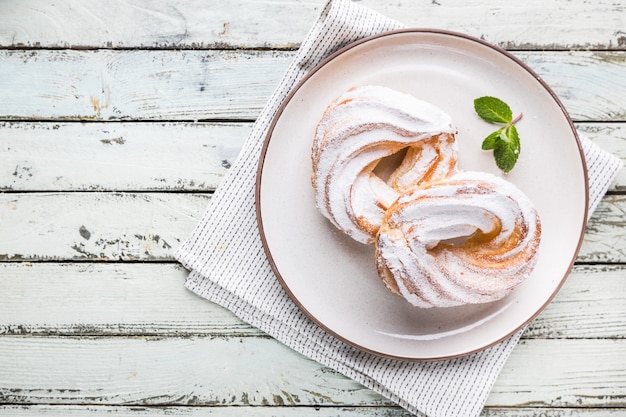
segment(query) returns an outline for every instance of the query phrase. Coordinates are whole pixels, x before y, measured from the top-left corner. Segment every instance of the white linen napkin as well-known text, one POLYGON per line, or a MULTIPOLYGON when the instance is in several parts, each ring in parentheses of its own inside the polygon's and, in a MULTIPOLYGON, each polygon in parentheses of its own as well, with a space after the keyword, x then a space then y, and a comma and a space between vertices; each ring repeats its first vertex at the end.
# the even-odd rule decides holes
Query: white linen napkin
MULTIPOLYGON (((348 0, 330 0, 301 45, 292 63, 257 120, 237 159, 216 191, 207 210, 191 235, 176 252, 175 257, 191 272, 186 282, 187 288, 203 297, 229 309, 245 322, 257 327, 305 356, 332 368, 390 399, 414 414, 432 416, 478 416, 502 366, 517 343, 523 331, 488 349, 465 357, 444 361, 416 362, 387 359, 365 353, 345 344, 322 330, 307 318, 289 298, 277 280, 265 255, 257 226, 255 210, 255 182, 260 153, 270 122, 283 100, 300 79, 326 56, 349 43, 367 36, 402 27, 399 23, 348 0)), ((589 170, 590 212, 591 214, 621 167, 621 162, 586 139, 582 139, 589 170)))

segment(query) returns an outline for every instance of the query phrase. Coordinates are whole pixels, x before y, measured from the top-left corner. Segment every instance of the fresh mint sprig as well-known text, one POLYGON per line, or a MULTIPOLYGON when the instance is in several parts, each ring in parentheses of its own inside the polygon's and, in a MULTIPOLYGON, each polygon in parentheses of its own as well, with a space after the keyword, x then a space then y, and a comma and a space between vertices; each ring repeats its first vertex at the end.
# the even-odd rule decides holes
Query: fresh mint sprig
POLYGON ((490 96, 483 96, 474 100, 474 108, 479 117, 490 123, 505 125, 489 135, 482 141, 482 150, 492 150, 496 164, 503 172, 507 173, 511 171, 515 165, 518 159, 521 150, 519 134, 515 125, 523 116, 521 113, 514 120, 512 111, 508 104, 500 99, 490 96))

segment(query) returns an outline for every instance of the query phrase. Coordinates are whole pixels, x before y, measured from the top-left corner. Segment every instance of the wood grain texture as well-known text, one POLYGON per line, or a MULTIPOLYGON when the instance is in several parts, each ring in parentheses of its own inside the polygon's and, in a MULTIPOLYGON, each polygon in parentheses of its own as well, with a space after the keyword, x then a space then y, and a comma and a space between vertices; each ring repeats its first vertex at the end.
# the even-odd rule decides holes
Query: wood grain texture
MULTIPOLYGON (((37 193, 0 193, 0 218, 5 226, 0 229, 0 261, 79 261, 92 260, 107 261, 172 261, 174 251, 191 232, 209 203, 210 195, 198 193, 91 193, 73 192, 37 193)), ((601 202, 589 222, 577 262, 626 262, 626 249, 622 243, 626 225, 623 220, 626 210, 626 197, 619 195, 607 195, 601 202)))
MULTIPOLYGON (((293 52, 269 51, 146 51, 106 50, 86 51, 64 50, 0 50, 0 119, 25 120, 226 120, 252 120, 256 117, 272 93, 293 57, 293 52)), ((626 90, 626 52, 552 51, 520 52, 514 54, 537 72, 556 92, 575 121, 626 121, 626 98, 622 92, 626 90)))
MULTIPOLYGON (((236 318, 232 313, 189 292, 182 286, 187 272, 172 259, 173 251, 194 227, 238 153, 255 120, 327 0, 233 0, 207 3, 197 0, 117 0, 98 2, 32 0, 28 2, 0 1, 0 416, 206 416, 313 417, 365 416, 410 417, 406 411, 347 378, 300 355, 236 318)), ((626 172, 622 171, 590 221, 577 265, 554 301, 530 324, 497 381, 482 417, 626 417, 626 228, 626 172)), ((441 28, 463 32, 507 48, 539 74, 557 92, 582 133, 626 162, 626 3, 622 0, 570 0, 503 2, 496 0, 454 0, 420 1, 356 0, 409 26, 441 28)))
MULTIPOLYGON (((0 406, 0 417, 33 417, 38 416, 61 417, 97 417, 104 416, 127 417, 159 417, 166 416, 199 417, 215 416, 226 417, 321 417, 338 417, 342 416, 355 417, 410 417, 414 415, 398 407, 384 406, 356 408, 352 407, 294 406, 258 407, 260 406, 213 407, 174 406, 170 407, 130 406, 99 406, 95 405, 85 406, 52 406, 48 405, 26 406, 0 406)), ((504 416, 508 414, 482 414, 486 416, 504 416)), ((599 414, 585 414, 586 417, 597 417, 599 414)), ((557 417, 556 414, 545 417, 557 417)))
MULTIPOLYGON (((171 405, 238 406, 291 405, 368 406, 392 405, 389 401, 336 372, 302 356, 273 339, 253 337, 231 338, 188 337, 180 338, 50 338, 4 336, 0 338, 0 389, 0 403, 29 404, 171 405)), ((506 363, 487 402, 489 406, 625 407, 624 393, 626 389, 626 341, 622 339, 532 339, 522 341, 506 363), (534 390, 523 389, 532 386, 534 390)))
POLYGON ((65 259, 82 260, 172 260, 172 253, 194 228, 208 204, 209 196, 204 194, 189 194, 167 193, 156 194, 118 193, 28 193, 24 194, 0 194, 0 216, 4 225, 0 232, 0 260, 61 260, 65 259))
MULTIPOLYGON (((107 123, 39 122, 0 122, 0 148, 4 163, 0 165, 0 191, 170 191, 203 192, 215 190, 227 170, 236 158, 251 129, 252 123, 193 123, 181 122, 131 123, 111 122, 107 123)), ((608 151, 618 156, 626 163, 626 123, 577 123, 577 128, 587 137, 608 151)), ((611 191, 626 190, 626 171, 622 171, 611 187, 611 191)))
POLYGON ((621 265, 576 265, 556 297, 528 327, 523 336, 527 338, 624 338, 626 334, 626 306, 621 300, 626 299, 626 268, 621 265))
POLYGON ((391 404, 382 398, 349 379, 300 355, 273 339, 261 338, 57 338, 1 337, 0 351, 5 352, 0 359, 0 403, 104 404, 237 406, 292 405, 391 404))
POLYGON ((0 335, 77 336, 95 335, 122 336, 144 335, 153 336, 201 335, 238 337, 244 335, 264 336, 261 331, 242 322, 227 310, 203 299, 186 289, 183 284, 188 273, 179 264, 77 263, 62 264, 50 263, 24 263, 0 263, 0 292, 2 299, 0 306, 0 335))
POLYGON ((250 130, 250 123, 106 123, 6 122, 0 124, 0 150, 3 162, 0 166, 0 190, 11 191, 151 191, 213 191, 221 181, 227 170, 235 160, 250 130))
MULTIPOLYGON (((143 2, 118 0, 104 4, 67 0, 51 3, 44 0, 27 2, 0 2, 0 47, 144 48, 293 48, 298 46, 326 4, 326 0, 280 2, 245 0, 232 0, 208 4, 198 0, 176 1, 169 0, 154 1, 147 5, 143 2), (70 19, 73 25, 64 24, 70 19)), ((625 4, 620 1, 599 0, 592 2, 559 0, 551 2, 549 8, 540 0, 503 4, 496 0, 482 0, 469 3, 462 0, 400 2, 373 0, 362 0, 362 4, 413 27, 432 27, 463 32, 512 49, 624 49, 626 42, 624 27, 625 4), (536 9, 539 13, 527 13, 536 9)))
MULTIPOLYGON (((398 407, 388 406, 350 407, 304 406, 255 407, 246 406, 228 407, 203 407, 181 406, 164 407, 134 406, 101 406, 95 405, 83 406, 61 405, 0 405, 0 417, 34 417, 39 416, 60 417, 99 417, 103 416, 128 417, 160 417, 165 416, 204 417, 208 416, 235 417, 245 416, 250 417, 367 417, 410 417, 415 416, 398 407)), ((570 409, 541 407, 505 408, 487 406, 480 415, 483 417, 624 417, 625 413, 622 409, 608 408, 578 408, 570 409)))
POLYGON ((622 263, 626 261, 625 231, 622 228, 626 214, 626 196, 621 195, 607 195, 598 206, 588 223, 582 246, 580 250, 578 259, 587 262, 622 263))
MULTIPOLYGON (((109 264, 95 263, 0 263, 0 335, 63 336, 191 336, 234 337, 248 336, 265 337, 262 332, 242 322, 230 312, 186 290, 183 283, 187 273, 180 265, 174 264, 113 263, 109 264)), ((626 266, 591 265, 587 266, 576 266, 559 293, 549 306, 531 323, 524 334, 523 338, 565 338, 572 339, 595 338, 623 338, 626 333, 626 306, 623 302, 626 297, 626 266)))
POLYGON ((103 50, 91 51, 58 50, 0 50, 0 118, 7 119, 102 120, 170 120, 253 119, 269 97, 292 56, 292 52, 260 51, 114 51, 103 50))
POLYGON ((488 400, 488 404, 495 405, 513 400, 515 406, 551 406, 570 407, 611 406, 622 407, 626 406, 626 385, 623 379, 626 375, 626 346, 623 339, 584 339, 575 341, 560 339, 538 339, 521 341, 503 369, 488 400), (530 369, 534 370, 532 380, 525 380, 524 374, 530 369), (597 381, 586 381, 587 378, 596 379, 592 376, 597 375, 597 381), (522 387, 534 387, 526 390, 522 387))

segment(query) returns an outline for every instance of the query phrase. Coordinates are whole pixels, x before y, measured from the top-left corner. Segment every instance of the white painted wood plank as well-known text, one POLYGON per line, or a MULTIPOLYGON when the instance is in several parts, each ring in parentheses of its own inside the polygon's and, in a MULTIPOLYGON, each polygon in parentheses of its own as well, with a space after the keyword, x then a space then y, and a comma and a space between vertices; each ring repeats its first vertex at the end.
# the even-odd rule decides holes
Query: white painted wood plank
POLYGON ((0 46, 130 48, 248 48, 271 47, 292 48, 301 41, 324 7, 325 0, 280 2, 245 0, 232 0, 207 3, 199 0, 177 1, 160 0, 149 2, 116 0, 103 4, 66 0, 53 3, 42 0, 24 4, 3 2, 0 6, 0 46), (67 25, 69 19, 73 24, 67 25))
POLYGON ((626 120, 626 96, 620 92, 613 90, 626 91, 626 53, 622 52, 613 53, 599 52, 577 52, 543 53, 521 52, 515 54, 532 68, 557 94, 572 118, 586 120, 626 120), (582 86, 586 84, 592 87, 588 89, 582 86))
MULTIPOLYGON (((251 123, 128 123, 8 122, 0 123, 0 150, 3 162, 0 166, 0 190, 17 191, 212 191, 219 184, 226 170, 234 161, 251 128, 251 123)), ((578 123, 577 127, 588 137, 608 151, 618 156, 626 163, 626 123, 578 123)), ((626 170, 622 170, 611 190, 626 190, 626 170)))
MULTIPOLYGON (((273 339, 251 337, 237 338, 48 338, 0 336, 0 403, 45 404, 157 405, 207 405, 211 406, 288 405, 374 405, 386 405, 391 403, 351 380, 296 353, 273 339)), ((548 339, 524 340, 512 353, 487 401, 488 406, 625 407, 624 394, 626 388, 626 340, 548 339)))
POLYGON ((225 172, 235 160, 250 129, 250 124, 210 123, 42 123, 6 122, 0 124, 0 152, 2 156, 0 167, 0 190, 28 190, 51 191, 66 190, 169 191, 174 190, 213 191, 220 182, 225 172))
MULTIPOLYGON (((378 417, 382 415, 389 417, 413 417, 413 415, 398 407, 387 406, 375 407, 342 407, 326 406, 322 407, 298 406, 249 407, 243 406, 227 407, 229 406, 203 407, 182 406, 164 407, 134 406, 130 407, 116 406, 53 406, 47 405, 25 406, 17 406, 5 405, 0 407, 0 417, 33 417, 37 416, 60 417, 97 417, 101 416, 130 417, 159 417, 166 416, 205 417, 209 416, 230 417, 335 417, 343 416, 356 417, 378 417)), ((495 414, 485 413, 484 416, 506 416, 506 414, 495 414)), ((585 414, 585 417, 597 417, 597 414, 585 414)), ((549 415, 545 417, 558 417, 555 415, 549 415)))
POLYGON ((626 195, 608 195, 600 203, 588 223, 583 243, 579 255, 578 259, 588 262, 604 262, 609 263, 626 261, 626 243, 624 226, 626 215, 626 195))
POLYGON ((140 119, 158 120, 247 119, 254 118, 273 90, 293 54, 289 52, 257 51, 138 51, 0 50, 0 118, 68 119, 99 120, 140 119))
MULTIPOLYGON (((51 3, 44 0, 26 2, 0 2, 0 46, 129 48, 134 47, 179 48, 214 48, 267 47, 290 48, 297 46, 322 11, 327 0, 274 2, 268 1, 240 0, 220 1, 210 5, 198 0, 178 1, 154 1, 150 3, 115 1, 104 4, 67 0, 51 3)), ((365 0, 359 2, 410 26, 439 28, 464 32, 510 48, 556 49, 563 48, 623 48, 626 43, 624 30, 626 5, 620 1, 599 0, 592 2, 559 0, 546 3, 539 0, 531 0, 521 3, 486 0, 467 2, 462 0, 406 2, 402 3, 383 0, 365 0), (536 9, 541 13, 527 13, 536 9)))
MULTIPOLYGON (((171 260, 173 252, 194 228, 208 205, 210 196, 205 194, 161 193, 92 193, 60 192, 56 193, 0 193, 0 220, 4 226, 0 230, 0 261, 43 260, 148 260, 152 261, 171 260)), ((623 238, 625 229, 626 197, 622 195, 607 195, 601 202, 589 223, 578 259, 579 262, 626 262, 626 242, 623 238)))
POLYGON ((618 265, 578 265, 573 268, 572 272, 557 295, 549 305, 529 326, 522 337, 526 338, 626 338, 626 304, 622 301, 626 299, 626 267, 618 265))
POLYGON ((553 340, 538 339, 521 341, 509 358, 496 382, 494 389, 486 402, 492 406, 505 402, 513 406, 605 406, 611 404, 620 407, 626 407, 626 345, 623 340, 567 340, 561 339, 553 340))
POLYGON ((187 290, 183 284, 188 272, 177 264, 79 263, 67 264, 26 263, 0 263, 0 334, 68 336, 93 335, 204 335, 238 337, 244 335, 262 336, 262 332, 240 321, 231 312, 204 299, 187 290))
POLYGON ((171 259, 173 251, 192 232, 209 202, 209 196, 205 194, 184 194, 172 193, 150 194, 124 193, 48 193, 0 194, 0 218, 3 226, 0 230, 0 260, 27 260, 31 259, 48 260, 70 259, 77 260, 154 260, 171 259))
POLYGON ((92 404, 181 405, 252 405, 261 406, 296 405, 389 404, 384 399, 351 380, 300 355, 275 340, 267 338, 107 338, 101 339, 0 337, 0 403, 18 403, 81 404, 87 401, 92 404))
MULTIPOLYGON (((0 50, 0 119, 161 120, 254 119, 268 99, 293 57, 294 52, 258 51, 115 51, 109 50, 87 51, 65 50, 0 50)), ((626 55, 622 52, 545 52, 515 52, 516 54, 551 85, 574 119, 580 121, 626 121, 626 98, 622 92, 626 90, 626 55)))
MULTIPOLYGON (((0 335, 82 336, 87 335, 201 335, 236 337, 244 335, 261 336, 262 332, 242 322, 227 310, 195 295, 183 286, 186 272, 177 264, 120 264, 82 263, 78 264, 26 263, 0 263, 0 335)), ((523 338, 623 338, 626 334, 626 303, 626 268, 622 266, 576 266, 555 300, 530 324, 523 338)))
MULTIPOLYGON (((0 417, 36 417, 40 416, 57 417, 99 417, 103 416, 128 417, 153 417, 170 416, 203 417, 209 416, 232 417, 339 417, 344 416, 355 417, 359 416, 366 417, 415 417, 399 407, 386 406, 369 407, 344 407, 334 406, 312 407, 307 406, 251 407, 240 406, 232 407, 192 407, 178 406, 164 407, 132 406, 107 406, 37 405, 31 406, 19 405, 1 405, 0 410, 0 417)), ((529 417, 533 416, 550 417, 622 417, 626 416, 626 410, 619 408, 539 408, 525 407, 520 409, 487 407, 479 414, 483 417, 529 417)))

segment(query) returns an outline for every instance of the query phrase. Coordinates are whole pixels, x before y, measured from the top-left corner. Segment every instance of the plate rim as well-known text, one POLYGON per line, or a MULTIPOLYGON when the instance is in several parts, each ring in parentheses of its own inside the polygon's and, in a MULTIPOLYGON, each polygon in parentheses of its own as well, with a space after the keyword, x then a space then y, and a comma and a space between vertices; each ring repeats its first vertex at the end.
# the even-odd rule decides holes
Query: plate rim
POLYGON ((428 28, 404 28, 382 32, 354 41, 340 48, 322 60, 300 79, 282 101, 273 117, 263 140, 263 144, 259 157, 256 174, 255 195, 255 205, 256 219, 263 248, 271 268, 281 286, 300 311, 319 328, 348 345, 361 351, 383 358, 415 362, 446 360, 467 356, 487 349, 496 345, 512 336, 531 322, 549 305, 561 289, 571 272, 582 245, 589 215, 589 186, 588 169, 582 144, 576 128, 569 114, 560 99, 548 84, 529 66, 507 50, 484 40, 465 33, 442 29, 428 28), (275 262, 267 241, 264 230, 261 206, 261 185, 266 154, 275 128, 285 109, 297 93, 310 78, 330 62, 354 48, 363 44, 387 37, 391 37, 404 34, 430 34, 447 37, 458 38, 476 43, 480 46, 489 48, 509 59, 532 76, 539 84, 552 98, 565 118, 574 137, 581 161, 584 180, 584 200, 585 204, 578 242, 574 251, 572 258, 554 290, 542 305, 526 320, 516 327, 495 340, 483 346, 456 354, 431 357, 407 357, 374 350, 349 340, 328 327, 308 311, 292 291, 284 279, 275 262))

